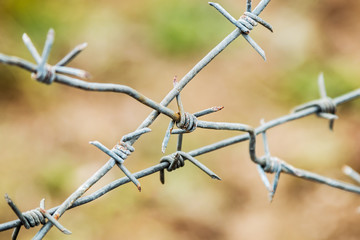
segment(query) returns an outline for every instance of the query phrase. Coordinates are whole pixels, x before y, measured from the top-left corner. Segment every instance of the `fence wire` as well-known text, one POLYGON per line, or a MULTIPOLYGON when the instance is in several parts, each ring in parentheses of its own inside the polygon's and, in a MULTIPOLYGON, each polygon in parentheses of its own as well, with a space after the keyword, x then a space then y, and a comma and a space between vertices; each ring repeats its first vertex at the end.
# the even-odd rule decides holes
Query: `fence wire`
MULTIPOLYGON (((315 114, 322 118, 329 120, 329 128, 333 130, 334 120, 338 118, 335 114, 337 106, 360 97, 360 89, 333 98, 327 97, 323 74, 319 75, 318 82, 320 93, 320 99, 309 102, 294 109, 292 113, 266 122, 262 120, 260 125, 256 128, 240 123, 214 122, 198 120, 199 117, 222 110, 221 106, 209 108, 193 114, 186 112, 182 104, 180 93, 185 86, 210 62, 232 42, 241 35, 261 56, 265 60, 265 53, 249 34, 258 23, 272 31, 272 26, 258 16, 271 0, 262 0, 252 11, 251 0, 247 0, 245 13, 237 20, 230 15, 223 7, 216 3, 209 3, 233 24, 237 27, 201 60, 180 80, 174 79, 174 86, 160 103, 158 103, 127 86, 107 83, 91 83, 80 79, 87 79, 90 75, 86 71, 65 66, 73 59, 88 45, 84 43, 79 45, 56 64, 51 66, 47 62, 54 39, 54 32, 51 28, 48 33, 43 51, 40 55, 27 35, 23 34, 23 41, 37 64, 31 63, 21 58, 0 54, 0 62, 4 64, 13 65, 24 69, 30 72, 33 79, 46 84, 50 84, 54 82, 89 91, 117 92, 126 94, 143 104, 153 109, 153 111, 136 130, 122 137, 120 142, 110 149, 97 141, 89 142, 111 158, 60 205, 46 210, 44 200, 41 200, 39 207, 22 213, 6 193, 5 197, 6 201, 17 216, 17 220, 0 224, 0 232, 14 228, 12 238, 16 239, 22 225, 27 228, 43 225, 33 239, 42 239, 53 226, 57 227, 63 233, 68 234, 72 233, 59 223, 59 218, 69 209, 80 206, 95 200, 114 189, 132 181, 139 191, 141 191, 141 185, 138 179, 159 172, 161 182, 165 183, 165 170, 172 171, 184 166, 186 159, 212 178, 220 180, 219 176, 199 161, 195 157, 235 144, 249 140, 249 157, 256 164, 260 177, 269 193, 269 200, 272 201, 282 172, 300 178, 309 180, 347 191, 360 194, 360 187, 333 179, 292 166, 285 161, 271 155, 266 135, 267 130, 291 121, 315 114), (165 152, 169 140, 172 135, 177 135, 177 151, 161 158, 160 163, 132 174, 124 165, 126 159, 136 149, 132 146, 142 135, 152 131, 149 127, 161 113, 171 118, 162 145, 162 151, 165 152), (217 130, 239 131, 245 133, 187 152, 182 151, 183 134, 188 134, 196 130, 196 128, 203 128, 217 130), (83 197, 84 193, 112 169, 116 164, 126 176, 110 183, 90 195, 83 197), (256 156, 256 137, 260 133, 263 138, 265 156, 256 156), (178 109, 175 111, 167 107, 170 102, 176 98, 178 109), (275 177, 272 183, 268 180, 266 173, 274 173, 275 177)), ((345 174, 352 178, 360 184, 360 175, 347 165, 343 170, 345 174)))

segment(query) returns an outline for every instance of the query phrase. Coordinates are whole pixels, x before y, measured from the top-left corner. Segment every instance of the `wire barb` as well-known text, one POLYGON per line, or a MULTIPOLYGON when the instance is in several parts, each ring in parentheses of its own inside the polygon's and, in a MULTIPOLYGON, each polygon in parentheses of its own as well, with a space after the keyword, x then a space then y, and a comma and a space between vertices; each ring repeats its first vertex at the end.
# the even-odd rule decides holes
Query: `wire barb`
POLYGON ((35 47, 30 38, 25 32, 22 37, 22 38, 25 45, 28 49, 38 66, 36 68, 35 72, 30 76, 34 79, 40 82, 47 84, 53 83, 57 76, 56 73, 60 73, 85 79, 92 77, 89 73, 83 70, 67 67, 64 66, 67 64, 79 54, 87 45, 87 43, 84 43, 77 46, 61 60, 57 64, 53 66, 46 63, 49 57, 54 40, 55 31, 51 28, 48 32, 43 51, 42 55, 41 57, 35 47))
MULTIPOLYGON (((178 109, 179 110, 178 114, 181 118, 176 122, 175 120, 171 120, 165 133, 165 135, 162 144, 162 151, 164 154, 168 144, 168 141, 169 143, 171 133, 175 124, 179 128, 185 131, 186 132, 192 132, 196 129, 197 125, 197 119, 195 115, 185 112, 184 109, 181 99, 180 95, 180 91, 176 96, 176 100, 178 109)), ((178 84, 177 80, 177 76, 175 76, 173 80, 174 89, 177 89, 176 88, 178 84)), ((202 112, 203 115, 208 114, 203 112, 202 112)))
POLYGON ((293 111, 296 112, 313 107, 317 107, 318 109, 317 115, 320 117, 330 120, 329 123, 329 129, 333 131, 334 121, 339 118, 338 117, 335 113, 336 113, 336 104, 331 98, 327 96, 325 86, 323 73, 320 73, 318 77, 318 82, 319 90, 321 98, 317 100, 311 101, 295 108, 293 111))
POLYGON ((86 42, 78 45, 62 59, 56 64, 54 65, 57 66, 64 66, 68 64, 71 61, 80 53, 89 45, 86 42))
MULTIPOLYGON (((251 160, 255 163, 261 164, 265 165, 265 159, 257 158, 255 149, 256 147, 256 137, 255 132, 253 128, 247 125, 238 123, 214 122, 212 122, 197 120, 196 117, 185 112, 180 98, 180 94, 176 95, 177 104, 179 109, 179 113, 181 117, 179 122, 181 123, 176 125, 183 130, 177 133, 180 134, 187 132, 191 132, 195 130, 193 126, 194 122, 196 122, 196 127, 198 127, 206 129, 223 130, 244 131, 249 133, 250 140, 249 143, 249 152, 251 160)), ((162 145, 162 151, 165 152, 175 121, 169 123, 169 125, 166 131, 164 139, 162 145)), ((222 110, 221 106, 220 108, 216 108, 216 110, 222 110)))
MULTIPOLYGON (((261 179, 269 193, 269 201, 272 202, 274 196, 277 188, 280 176, 280 174, 282 170, 282 165, 281 161, 277 158, 276 157, 272 157, 269 150, 268 142, 266 134, 266 131, 263 131, 262 133, 264 149, 265 151, 265 155, 261 158, 266 160, 265 161, 265 165, 263 166, 259 164, 257 164, 257 169, 261 178, 261 179), (274 179, 272 184, 270 184, 270 182, 267 177, 265 172, 270 173, 275 173, 274 179)), ((265 123, 263 119, 261 121, 261 125, 265 125, 265 123)))
POLYGON ((89 143, 95 146, 113 159, 114 159, 117 165, 121 170, 134 184, 137 188, 140 193, 141 191, 141 185, 140 183, 123 164, 125 160, 131 153, 135 151, 135 148, 128 142, 139 137, 142 135, 151 131, 151 129, 147 128, 143 128, 136 130, 133 132, 123 136, 122 139, 119 143, 114 146, 112 150, 110 150, 104 146, 104 145, 97 141, 92 141, 89 143))
MULTIPOLYGON (((146 127, 144 128, 138 129, 131 133, 127 134, 122 137, 121 142, 127 142, 133 140, 131 139, 135 139, 146 133, 151 132, 151 129, 146 127)), ((131 147, 130 143, 129 145, 128 143, 128 147, 131 147)))
POLYGON ((45 204, 44 206, 45 199, 42 199, 40 203, 40 207, 36 210, 39 210, 43 215, 43 216, 47 218, 49 222, 50 222, 62 232, 65 234, 70 235, 71 233, 72 232, 68 230, 64 227, 49 213, 45 210, 45 204))
POLYGON ((54 81, 55 77, 55 70, 51 67, 46 65, 54 40, 54 34, 55 34, 53 29, 49 29, 46 40, 42 54, 40 64, 39 62, 38 68, 36 74, 33 74, 32 77, 37 80, 44 83, 49 84, 50 84, 54 81))
MULTIPOLYGON (((160 163, 168 162, 168 167, 165 169, 170 172, 174 170, 184 166, 185 164, 184 160, 188 160, 204 172, 214 179, 221 180, 221 178, 217 176, 217 175, 204 165, 189 154, 181 151, 178 151, 170 155, 162 157, 160 161, 160 163)), ((163 185, 165 182, 165 176, 164 169, 160 170, 160 180, 163 185)))
MULTIPOLYGON (((266 61, 266 58, 264 50, 249 36, 250 31, 259 23, 273 33, 273 29, 271 25, 261 18, 256 14, 255 9, 253 13, 252 11, 251 13, 251 0, 248 0, 245 13, 237 20, 228 13, 221 5, 217 3, 209 2, 210 6, 214 7, 217 10, 234 25, 238 28, 240 29, 242 35, 249 44, 259 53, 262 58, 266 61)), ((258 6, 259 6, 263 3, 260 2, 258 6)))
POLYGON ((360 184, 360 174, 354 170, 354 169, 349 166, 347 166, 345 165, 342 169, 343 173, 350 177, 359 184, 360 184))
POLYGON ((104 146, 104 145, 97 141, 92 141, 89 143, 95 146, 113 159, 115 160, 118 166, 124 173, 135 185, 139 191, 141 191, 141 187, 140 183, 127 169, 123 164, 125 159, 134 151, 134 148, 128 144, 121 142, 115 146, 112 150, 110 150, 104 146))
MULTIPOLYGON (((176 96, 176 100, 179 112, 178 113, 180 117, 179 121, 177 122, 173 120, 171 120, 165 133, 165 135, 162 144, 162 152, 165 153, 171 134, 178 134, 189 133, 195 131, 198 125, 199 120, 196 118, 212 113, 217 112, 223 109, 225 107, 221 106, 218 106, 206 109, 196 113, 192 114, 185 112, 181 99, 180 92, 176 96), (174 130, 173 129, 175 124, 180 129, 174 130)), ((173 81, 174 85, 175 90, 178 84, 177 80, 176 76, 175 76, 173 81)))
POLYGON ((247 5, 246 10, 247 12, 251 12, 252 4, 252 0, 247 0, 247 5))
MULTIPOLYGON (((38 226, 38 225, 42 224, 42 225, 46 224, 45 217, 49 221, 53 223, 60 231, 68 235, 72 232, 68 230, 64 227, 49 213, 45 210, 45 199, 40 200, 40 207, 26 212, 24 213, 21 212, 12 200, 8 195, 9 194, 5 194, 5 198, 8 204, 20 220, 22 225, 27 229, 38 226)), ((15 240, 17 239, 19 232, 21 228, 21 225, 18 225, 14 230, 12 235, 12 239, 15 240)))

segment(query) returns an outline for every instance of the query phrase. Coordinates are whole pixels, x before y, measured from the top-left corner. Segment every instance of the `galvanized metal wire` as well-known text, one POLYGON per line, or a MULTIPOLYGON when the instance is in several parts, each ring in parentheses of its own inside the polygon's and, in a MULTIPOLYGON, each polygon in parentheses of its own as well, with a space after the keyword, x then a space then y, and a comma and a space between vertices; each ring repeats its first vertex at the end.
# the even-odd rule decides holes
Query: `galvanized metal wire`
MULTIPOLYGON (((79 45, 56 64, 51 66, 47 62, 54 39, 54 31, 50 28, 41 57, 27 35, 23 34, 23 41, 37 64, 33 64, 21 58, 0 54, 0 63, 17 66, 31 72, 33 78, 42 83, 51 84, 55 82, 81 89, 91 91, 117 92, 126 94, 154 110, 142 123, 136 130, 122 137, 120 142, 110 149, 97 141, 89 142, 111 158, 60 205, 45 211, 44 200, 42 200, 39 207, 23 213, 19 209, 7 194, 5 197, 7 202, 19 219, 0 224, 0 232, 14 228, 13 239, 17 238, 21 226, 23 225, 27 228, 43 225, 33 239, 42 239, 53 226, 67 234, 72 233, 59 223, 59 218, 69 209, 83 205, 95 200, 107 193, 129 182, 133 182, 136 187, 141 191, 141 186, 138 179, 159 172, 161 182, 165 183, 165 170, 172 171, 184 166, 186 159, 212 178, 220 180, 220 177, 199 161, 195 157, 232 145, 249 140, 249 157, 257 166, 260 177, 269 193, 269 199, 272 201, 282 173, 324 184, 339 189, 360 194, 360 187, 352 184, 339 181, 302 169, 297 168, 277 157, 271 156, 266 135, 267 130, 291 121, 299 119, 314 114, 330 120, 330 130, 333 126, 337 106, 360 97, 360 88, 335 98, 328 97, 325 88, 323 74, 319 76, 320 99, 305 104, 298 107, 290 114, 266 122, 264 121, 256 128, 240 123, 216 122, 203 121, 198 118, 207 114, 219 111, 223 107, 214 107, 192 114, 186 112, 180 98, 180 92, 199 72, 233 41, 239 36, 243 36, 265 60, 265 53, 252 39, 249 34, 258 23, 272 31, 272 26, 258 16, 271 0, 262 0, 252 12, 251 0, 248 0, 245 13, 240 19, 236 20, 222 7, 216 3, 208 3, 214 7, 237 28, 232 32, 191 69, 180 81, 174 81, 174 86, 160 103, 156 102, 133 89, 124 85, 105 83, 90 83, 78 78, 86 79, 90 76, 86 71, 65 66, 86 47, 86 43, 79 45), (164 114, 170 118, 170 123, 165 133, 162 149, 164 153, 171 135, 178 135, 177 151, 161 158, 159 163, 135 173, 130 173, 124 165, 126 160, 135 149, 133 145, 142 135, 151 131, 149 127, 160 114, 164 114), (197 128, 204 128, 218 130, 240 131, 245 133, 187 152, 182 151, 183 134, 195 133, 197 128), (90 188, 112 169, 116 164, 126 176, 112 182, 86 197, 82 197, 86 191, 90 188), (263 137, 265 155, 259 157, 256 153, 256 137, 260 133, 263 137), (172 110, 166 106, 176 97, 178 111, 172 110), (274 173, 275 177, 271 184, 265 173, 274 173), (179 129, 174 129, 175 125, 179 129)), ((359 174, 349 167, 345 167, 344 172, 360 184, 359 174)))

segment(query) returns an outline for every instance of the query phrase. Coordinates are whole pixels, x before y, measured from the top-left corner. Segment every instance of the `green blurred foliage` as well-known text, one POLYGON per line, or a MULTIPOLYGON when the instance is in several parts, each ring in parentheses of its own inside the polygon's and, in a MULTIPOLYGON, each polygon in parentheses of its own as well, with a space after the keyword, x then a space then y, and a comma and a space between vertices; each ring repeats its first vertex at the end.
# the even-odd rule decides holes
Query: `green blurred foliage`
POLYGON ((153 47, 162 53, 169 55, 176 55, 181 56, 202 52, 207 49, 224 36, 228 33, 232 26, 222 16, 202 1, 193 1, 189 0, 183 1, 178 1, 156 0, 147 10, 147 19, 151 25, 150 36, 153 47))
POLYGON ((84 5, 85 1, 53 1, 31 0, 18 0, 14 1, 10 0, 4 0, 0 2, 1 11, 5 13, 5 20, 7 17, 16 21, 16 25, 21 26, 22 29, 25 29, 27 33, 31 34, 34 42, 44 39, 44 32, 47 32, 50 27, 54 28, 61 32, 64 28, 68 31, 72 29, 72 26, 76 26, 76 22, 81 20, 84 16, 86 8, 90 3, 87 3, 88 5, 84 5))

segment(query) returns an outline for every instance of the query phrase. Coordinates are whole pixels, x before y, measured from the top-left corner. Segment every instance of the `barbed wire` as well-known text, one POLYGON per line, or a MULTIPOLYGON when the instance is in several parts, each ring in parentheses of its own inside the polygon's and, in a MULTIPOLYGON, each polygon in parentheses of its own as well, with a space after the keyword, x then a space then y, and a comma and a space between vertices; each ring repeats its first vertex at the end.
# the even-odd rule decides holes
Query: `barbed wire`
MULTIPOLYGON (((31 40, 25 33, 23 37, 23 41, 37 64, 31 63, 21 58, 0 54, 0 62, 4 64, 13 65, 24 69, 32 73, 32 78, 42 83, 50 84, 54 82, 89 91, 117 92, 126 94, 154 110, 142 123, 136 130, 122 137, 120 142, 110 149, 97 141, 89 142, 111 158, 75 191, 59 206, 46 210, 44 204, 44 198, 40 203, 40 207, 23 213, 19 209, 6 193, 5 197, 6 201, 19 219, 5 223, 0 224, 0 232, 14 228, 12 238, 16 239, 22 225, 27 228, 43 225, 33 239, 42 239, 54 225, 65 234, 72 233, 58 222, 59 218, 69 209, 80 206, 95 200, 107 193, 129 182, 133 182, 137 189, 141 192, 140 178, 159 172, 161 183, 165 184, 165 170, 172 171, 184 166, 187 159, 212 178, 220 180, 221 178, 194 157, 202 155, 238 143, 249 140, 249 157, 256 164, 260 177, 269 193, 269 200, 272 201, 282 172, 300 178, 313 181, 343 190, 360 194, 360 187, 355 185, 333 179, 302 169, 297 168, 278 158, 271 155, 266 134, 267 130, 291 121, 315 114, 330 121, 329 128, 333 129, 334 120, 338 118, 335 114, 337 106, 360 97, 360 89, 333 98, 327 97, 323 74, 319 75, 318 82, 320 93, 320 99, 305 104, 295 108, 293 112, 267 122, 262 120, 260 125, 256 128, 240 123, 216 122, 202 121, 197 118, 221 110, 221 106, 209 108, 199 112, 191 114, 185 111, 181 101, 180 93, 187 84, 210 62, 241 34, 255 50, 266 60, 265 53, 260 47, 249 35, 250 31, 259 23, 271 31, 273 27, 258 16, 271 0, 262 0, 252 12, 251 0, 247 0, 245 13, 237 20, 230 15, 220 4, 210 2, 211 5, 236 26, 235 30, 226 37, 189 71, 180 81, 174 80, 174 87, 159 104, 134 89, 124 85, 105 83, 93 83, 80 80, 89 78, 90 74, 83 70, 65 66, 73 59, 86 47, 86 43, 81 44, 76 47, 55 65, 49 65, 47 61, 54 41, 54 30, 50 29, 47 36, 42 55, 38 53, 31 40), (178 135, 177 151, 161 158, 160 163, 132 174, 124 165, 126 159, 136 149, 132 146, 142 135, 152 131, 149 127, 161 113, 171 118, 162 145, 162 151, 165 152, 171 135, 178 135), (182 151, 183 134, 193 133, 198 127, 216 130, 240 131, 246 133, 222 140, 212 144, 187 152, 182 151), (126 176, 112 182, 86 197, 82 197, 84 193, 112 169, 116 164, 126 176), (256 156, 256 137, 260 133, 263 137, 265 155, 260 157, 256 156), (166 106, 176 97, 178 111, 172 110, 166 106), (274 173, 275 177, 272 184, 265 173, 274 173), (175 125, 179 129, 174 129, 175 125)), ((343 169, 345 174, 352 178, 360 184, 360 175, 348 166, 343 169)))

